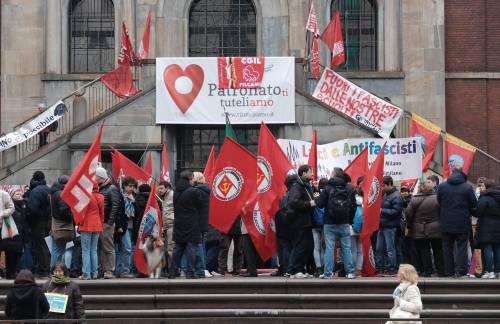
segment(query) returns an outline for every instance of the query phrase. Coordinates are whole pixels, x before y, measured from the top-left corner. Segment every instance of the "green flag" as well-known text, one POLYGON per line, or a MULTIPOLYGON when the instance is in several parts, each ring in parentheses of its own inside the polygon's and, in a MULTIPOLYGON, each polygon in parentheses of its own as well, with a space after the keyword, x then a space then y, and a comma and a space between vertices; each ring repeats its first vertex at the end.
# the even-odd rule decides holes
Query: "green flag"
POLYGON ((226 137, 228 137, 232 139, 237 142, 237 139, 236 134, 232 127, 227 113, 226 114, 226 115, 225 133, 226 137))

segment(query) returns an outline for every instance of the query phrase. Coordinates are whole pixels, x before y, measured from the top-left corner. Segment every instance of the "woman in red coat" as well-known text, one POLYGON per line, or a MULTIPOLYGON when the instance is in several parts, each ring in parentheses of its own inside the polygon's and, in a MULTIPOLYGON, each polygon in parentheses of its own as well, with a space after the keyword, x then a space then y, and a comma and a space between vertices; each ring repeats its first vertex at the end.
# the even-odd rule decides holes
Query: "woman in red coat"
POLYGON ((79 230, 81 234, 82 258, 82 276, 79 278, 84 280, 93 279, 97 279, 98 269, 97 247, 99 236, 103 229, 104 215, 104 196, 98 192, 98 186, 94 186, 92 194, 83 219, 75 222, 79 227, 79 230))

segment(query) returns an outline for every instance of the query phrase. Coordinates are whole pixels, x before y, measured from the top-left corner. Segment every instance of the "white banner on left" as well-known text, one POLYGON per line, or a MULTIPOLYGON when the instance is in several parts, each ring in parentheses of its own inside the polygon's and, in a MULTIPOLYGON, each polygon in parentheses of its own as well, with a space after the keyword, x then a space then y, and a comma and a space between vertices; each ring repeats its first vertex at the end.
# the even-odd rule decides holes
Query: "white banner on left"
POLYGON ((50 125, 52 124, 62 117, 68 110, 65 104, 61 100, 50 107, 45 111, 26 123, 16 130, 1 137, 0 138, 0 151, 2 151, 19 144, 25 141, 34 136, 50 125))

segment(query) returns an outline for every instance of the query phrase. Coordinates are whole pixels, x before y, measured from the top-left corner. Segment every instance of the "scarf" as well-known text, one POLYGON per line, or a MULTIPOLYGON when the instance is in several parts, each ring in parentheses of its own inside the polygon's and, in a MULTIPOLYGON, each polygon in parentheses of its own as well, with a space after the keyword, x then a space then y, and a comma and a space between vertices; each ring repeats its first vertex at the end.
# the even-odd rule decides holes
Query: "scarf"
POLYGON ((126 194, 123 194, 124 198, 125 215, 129 218, 133 218, 135 215, 135 208, 133 202, 128 198, 126 194))
POLYGON ((51 278, 51 283, 53 283, 56 285, 66 285, 70 283, 71 279, 67 276, 61 276, 63 277, 53 275, 51 278))

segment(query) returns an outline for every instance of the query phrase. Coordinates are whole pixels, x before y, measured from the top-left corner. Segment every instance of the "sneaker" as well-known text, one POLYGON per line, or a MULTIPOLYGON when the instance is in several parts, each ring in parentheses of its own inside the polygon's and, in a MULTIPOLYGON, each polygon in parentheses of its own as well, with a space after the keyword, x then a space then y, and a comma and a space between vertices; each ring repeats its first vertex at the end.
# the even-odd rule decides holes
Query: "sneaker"
POLYGON ((218 272, 214 271, 212 271, 211 274, 213 277, 220 277, 224 276, 224 275, 218 272))
POLYGON ((207 270, 204 270, 205 278, 210 278, 214 276, 207 270))
POLYGON ((106 279, 113 279, 115 278, 114 274, 110 271, 106 271, 104 274, 103 278, 106 279))
POLYGON ((332 275, 328 275, 322 274, 318 277, 321 279, 333 279, 333 276, 332 275))
POLYGON ((301 273, 303 272, 299 272, 295 274, 290 276, 291 279, 304 279, 309 278, 309 275, 307 274, 301 273))
POLYGON ((88 276, 82 275, 77 278, 80 280, 88 280, 92 279, 88 276))
POLYGON ((496 277, 494 272, 489 272, 488 274, 488 272, 484 274, 481 278, 488 279, 495 279, 496 277))
POLYGON ((353 273, 348 273, 350 274, 347 274, 346 278, 349 279, 355 279, 356 277, 357 276, 353 273))

